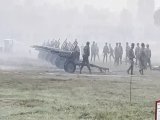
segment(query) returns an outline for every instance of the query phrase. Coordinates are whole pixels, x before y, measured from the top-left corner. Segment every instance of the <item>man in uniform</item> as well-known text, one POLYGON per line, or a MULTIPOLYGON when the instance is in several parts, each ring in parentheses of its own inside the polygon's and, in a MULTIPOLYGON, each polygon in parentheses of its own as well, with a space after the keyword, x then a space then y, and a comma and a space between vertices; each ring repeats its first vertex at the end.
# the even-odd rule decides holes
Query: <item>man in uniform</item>
POLYGON ((116 43, 116 47, 114 49, 115 60, 114 64, 117 65, 119 65, 119 54, 118 43, 116 43))
POLYGON ((109 58, 111 63, 111 58, 115 59, 114 58, 114 51, 110 43, 109 46, 109 58))
POLYGON ((96 52, 96 56, 100 62, 99 52, 99 48, 97 43, 95 44, 96 52))
POLYGON ((131 75, 133 75, 134 61, 135 56, 134 52, 133 48, 134 50, 134 43, 131 44, 131 49, 129 50, 129 54, 128 58, 129 56, 130 65, 129 69, 127 71, 128 75, 129 74, 131 70, 131 75))
POLYGON ((120 50, 118 50, 119 54, 118 58, 119 56, 119 63, 122 64, 123 51, 123 48, 120 42, 119 45, 118 49, 120 50))
POLYGON ((88 42, 87 41, 86 45, 83 50, 84 51, 82 64, 80 68, 80 75, 84 66, 88 66, 86 67, 90 70, 89 71, 91 75, 90 63, 89 63, 90 49, 90 45, 89 47, 90 43, 88 42))
POLYGON ((79 48, 77 40, 75 40, 74 44, 73 42, 74 46, 73 50, 75 54, 76 61, 79 61, 80 59, 80 48, 79 48))
POLYGON ((91 60, 92 62, 93 58, 95 63, 96 55, 96 44, 97 43, 93 42, 91 48, 91 60))
POLYGON ((137 65, 139 61, 140 51, 140 47, 138 42, 137 45, 137 46, 135 50, 136 61, 136 65, 137 65))
POLYGON ((103 59, 103 64, 106 60, 106 64, 107 62, 109 52, 109 49, 107 43, 106 43, 103 49, 103 56, 104 54, 103 59))
POLYGON ((149 64, 150 69, 152 69, 151 62, 151 51, 149 47, 149 44, 147 44, 146 53, 147 59, 146 57, 147 61, 148 66, 149 64))
POLYGON ((145 49, 145 44, 143 43, 142 42, 141 46, 139 60, 139 69, 140 67, 139 71, 142 76, 144 73, 144 68, 145 70, 147 66, 146 65, 146 61, 147 63, 146 59, 147 57, 145 49))
POLYGON ((126 42, 126 65, 128 63, 129 59, 129 53, 130 47, 128 42, 126 42))

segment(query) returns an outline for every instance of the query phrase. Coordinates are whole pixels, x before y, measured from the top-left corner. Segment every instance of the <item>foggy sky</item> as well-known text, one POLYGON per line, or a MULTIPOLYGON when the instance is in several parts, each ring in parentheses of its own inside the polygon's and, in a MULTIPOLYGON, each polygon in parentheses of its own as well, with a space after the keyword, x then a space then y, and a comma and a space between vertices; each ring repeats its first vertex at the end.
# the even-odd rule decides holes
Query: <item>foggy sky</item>
MULTIPOLYGON (((159 40, 159 30, 153 25, 149 27, 148 23, 146 27, 137 22, 133 16, 128 9, 128 7, 132 6, 131 2, 129 1, 130 6, 127 4, 127 0, 0 0, 0 13, 1 17, 0 22, 0 39, 11 38, 21 41, 25 42, 30 42, 30 44, 42 43, 44 40, 53 39, 53 38, 57 39, 61 38, 62 41, 67 38, 72 41, 76 38, 80 39, 81 44, 87 41, 95 41, 99 42, 99 46, 103 47, 103 46, 106 41, 109 43, 115 44, 115 42, 122 42, 124 45, 126 41, 133 42, 144 42, 149 43, 156 48, 158 47, 156 42, 160 41, 159 40)), ((160 7, 160 0, 156 0, 156 8, 160 7)), ((155 57, 157 53, 156 52, 155 57)))
MULTIPOLYGON (((84 5, 87 5, 85 4, 91 5, 98 9, 107 8, 108 8, 113 11, 118 11, 122 9, 127 7, 127 4, 125 4, 129 1, 133 1, 131 0, 31 0, 32 2, 34 1, 38 4, 48 3, 55 4, 60 4, 64 7, 78 7, 79 9, 83 9, 84 5)), ((159 8, 160 6, 160 0, 155 0, 156 9, 157 8, 159 8)), ((24 0, 18 0, 21 1, 26 1, 24 0)), ((137 0, 133 0, 135 1, 137 0)))

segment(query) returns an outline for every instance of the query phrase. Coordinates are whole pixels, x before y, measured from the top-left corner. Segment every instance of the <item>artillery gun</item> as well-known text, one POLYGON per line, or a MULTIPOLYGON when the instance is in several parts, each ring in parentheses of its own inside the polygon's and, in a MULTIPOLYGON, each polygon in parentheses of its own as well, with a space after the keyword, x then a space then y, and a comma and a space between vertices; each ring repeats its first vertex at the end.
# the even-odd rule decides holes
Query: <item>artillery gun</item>
MULTIPOLYGON (((76 54, 76 52, 72 51, 65 51, 60 49, 50 48, 52 47, 38 46, 33 46, 33 48, 34 48, 39 51, 39 52, 44 54, 45 53, 49 55, 52 55, 50 62, 52 61, 52 65, 53 64, 53 60, 56 66, 57 67, 61 69, 63 69, 66 71, 64 72, 73 73, 76 71, 76 67, 79 66, 81 66, 82 62, 82 61, 77 59, 76 54)), ((109 71, 109 68, 102 67, 92 64, 90 64, 91 67, 96 68, 101 72, 104 72, 109 71)))

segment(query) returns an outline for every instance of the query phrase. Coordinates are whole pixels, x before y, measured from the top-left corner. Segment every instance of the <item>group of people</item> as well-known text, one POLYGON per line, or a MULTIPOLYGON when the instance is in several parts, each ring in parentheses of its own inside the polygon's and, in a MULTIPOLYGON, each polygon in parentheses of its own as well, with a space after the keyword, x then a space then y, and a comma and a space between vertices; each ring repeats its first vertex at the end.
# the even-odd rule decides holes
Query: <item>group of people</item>
MULTIPOLYGON (((60 42, 60 38, 59 40, 56 40, 45 42, 43 45, 60 49, 67 51, 74 51, 77 59, 78 61, 80 58, 80 51, 82 55, 83 60, 80 69, 80 73, 81 73, 84 66, 87 66, 91 74, 91 71, 89 61, 90 54, 91 54, 91 58, 90 61, 94 61, 95 63, 96 57, 100 60, 99 55, 99 48, 96 42, 93 42, 90 48, 90 42, 87 42, 85 46, 81 47, 81 52, 80 50, 77 39, 72 43, 67 41, 67 38, 62 44, 61 46, 60 42)), ((148 44, 147 43, 146 47, 144 43, 141 44, 141 47, 139 43, 138 42, 135 49, 135 45, 133 42, 130 46, 128 42, 126 44, 126 54, 125 63, 127 64, 129 63, 130 65, 129 70, 128 68, 127 73, 133 75, 133 71, 134 65, 138 65, 140 74, 144 75, 144 69, 147 69, 147 66, 149 66, 151 70, 151 51, 148 44), (135 63, 134 61, 135 58, 135 63)), ((115 65, 119 65, 122 64, 124 51, 121 43, 116 43, 115 48, 112 47, 111 44, 105 43, 104 47, 103 48, 103 62, 108 62, 108 56, 110 61, 110 63, 113 59, 115 65)))
POLYGON ((60 47, 60 40, 61 39, 57 40, 52 39, 54 40, 49 41, 51 40, 45 41, 43 42, 43 46, 46 46, 55 48, 59 49, 60 47))
MULTIPOLYGON (((135 58, 136 60, 135 65, 139 65, 139 71, 142 76, 144 74, 144 70, 147 69, 148 65, 150 68, 151 69, 152 69, 151 62, 151 50, 148 43, 146 46, 144 43, 141 43, 141 47, 140 46, 139 42, 138 44, 137 42, 137 47, 135 48, 135 44, 133 42, 131 45, 131 48, 126 50, 129 50, 125 53, 127 53, 127 57, 130 63, 130 66, 128 70, 127 71, 128 75, 130 73, 132 75, 133 75, 134 61, 135 58), (135 50, 134 52, 134 47, 135 49, 135 50)), ((128 44, 127 42, 126 44, 128 44)))
POLYGON ((122 43, 116 43, 116 45, 114 49, 112 47, 110 43, 108 47, 108 43, 105 43, 105 45, 103 49, 103 62, 106 62, 107 64, 108 60, 108 56, 110 60, 111 63, 112 59, 114 60, 114 64, 117 65, 122 64, 123 52, 123 48, 121 44, 122 43))
MULTIPOLYGON (((137 43, 136 49, 134 43, 131 44, 131 47, 127 41, 126 46, 126 64, 129 63, 130 63, 130 65, 127 71, 127 73, 133 75, 133 71, 134 65, 139 65, 139 71, 142 76, 144 74, 144 70, 149 66, 151 70, 152 69, 151 62, 151 50, 148 43, 146 46, 143 42, 141 45, 141 48, 139 43, 137 43), (135 63, 134 61, 135 58, 135 63), (135 47, 135 51, 134 49, 135 47)), ((103 49, 103 55, 104 53, 103 61, 107 60, 106 61, 107 63, 108 54, 110 58, 110 61, 113 57, 115 65, 122 64, 123 52, 123 48, 121 44, 122 43, 116 43, 116 47, 113 49, 110 43, 108 48, 108 44, 106 43, 103 49)), ((86 45, 83 50, 83 60, 82 65, 80 69, 80 74, 84 66, 87 66, 89 70, 90 74, 91 73, 90 64, 89 65, 90 48, 90 43, 88 42, 87 41, 86 45)), ((91 47, 91 52, 92 52, 92 48, 95 43, 94 41, 91 47)), ((91 55, 91 60, 92 58, 92 54, 91 55)))
MULTIPOLYGON (((120 44, 122 43, 116 43, 116 47, 113 49, 110 43, 108 47, 108 43, 105 43, 105 46, 103 48, 103 63, 108 62, 108 57, 111 63, 112 60, 114 60, 114 63, 117 65, 122 64, 123 49, 122 45, 120 44)), ((91 61, 94 61, 95 62, 97 56, 98 60, 100 60, 99 55, 99 48, 97 44, 98 43, 93 42, 91 46, 91 61)))

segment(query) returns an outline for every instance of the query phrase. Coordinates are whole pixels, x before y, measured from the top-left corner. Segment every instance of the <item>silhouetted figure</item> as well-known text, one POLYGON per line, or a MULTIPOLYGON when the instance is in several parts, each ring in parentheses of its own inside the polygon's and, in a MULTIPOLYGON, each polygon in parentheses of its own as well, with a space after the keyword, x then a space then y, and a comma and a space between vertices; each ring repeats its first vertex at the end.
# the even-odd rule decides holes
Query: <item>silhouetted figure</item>
POLYGON ((150 69, 152 69, 151 62, 151 49, 149 48, 149 44, 147 44, 146 52, 147 60, 147 64, 149 65, 150 69))
POLYGON ((109 56, 110 62, 111 62, 112 57, 114 61, 114 51, 110 43, 109 46, 109 56))
POLYGON ((129 53, 130 47, 128 42, 126 42, 126 61, 125 59, 126 65, 129 61, 129 53))
POLYGON ((140 52, 140 47, 138 42, 137 45, 137 46, 135 50, 136 62, 136 66, 139 62, 140 52))
POLYGON ((89 47, 90 43, 88 42, 87 41, 85 48, 84 46, 84 50, 82 51, 84 51, 82 64, 80 68, 80 75, 82 72, 82 70, 84 66, 88 66, 87 67, 91 75, 90 63, 89 63, 90 49, 90 45, 89 47))
POLYGON ((96 55, 95 59, 97 57, 100 62, 99 52, 99 48, 96 42, 95 47, 96 51, 96 55))
POLYGON ((143 43, 142 42, 140 52, 139 65, 140 70, 139 71, 142 76, 144 73, 144 69, 146 69, 146 58, 147 58, 145 50, 145 44, 143 43))
POLYGON ((103 49, 103 56, 104 54, 103 59, 103 63, 106 62, 107 64, 108 55, 109 53, 109 49, 107 43, 106 43, 103 49))
POLYGON ((96 55, 96 44, 97 43, 93 42, 91 48, 91 62, 93 59, 95 63, 96 55))
POLYGON ((74 50, 75 54, 76 61, 79 61, 80 59, 80 48, 79 48, 77 40, 74 42, 74 47, 73 52, 74 50))
POLYGON ((119 58, 119 63, 122 64, 123 51, 123 48, 120 42, 118 48, 118 55, 119 53, 118 58, 119 56, 118 60, 119 58))
POLYGON ((119 48, 118 43, 116 43, 116 47, 114 49, 115 62, 114 63, 115 65, 119 65, 119 48))
POLYGON ((131 75, 133 75, 134 61, 135 56, 134 52, 133 48, 134 50, 134 42, 133 44, 132 42, 131 47, 129 51, 129 55, 128 58, 129 56, 130 65, 129 69, 127 71, 128 75, 129 74, 131 70, 131 75))

